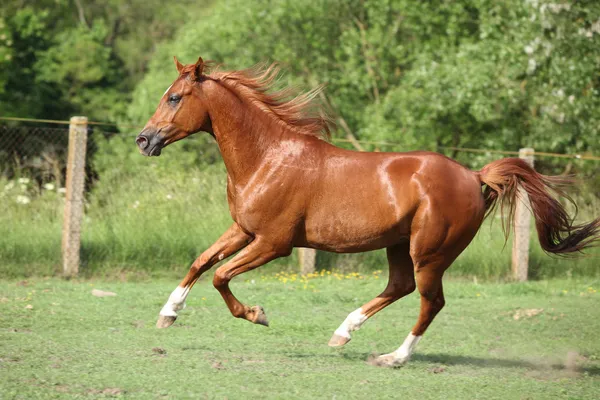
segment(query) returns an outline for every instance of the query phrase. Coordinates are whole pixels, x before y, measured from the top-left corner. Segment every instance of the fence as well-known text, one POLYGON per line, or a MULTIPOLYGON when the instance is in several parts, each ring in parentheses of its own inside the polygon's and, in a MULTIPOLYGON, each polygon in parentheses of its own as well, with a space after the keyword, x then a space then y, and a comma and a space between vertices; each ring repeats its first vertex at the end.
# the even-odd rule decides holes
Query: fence
MULTIPOLYGON (((169 174, 180 168, 169 164, 181 162, 183 152, 170 159, 151 162, 138 156, 133 143, 134 133, 124 135, 101 130, 96 123, 88 123, 87 119, 74 117, 71 121, 48 121, 13 119, 12 126, 0 126, 0 140, 3 144, 0 154, 0 179, 7 181, 0 195, 11 200, 8 209, 15 209, 15 204, 29 203, 29 197, 44 198, 51 192, 59 199, 53 212, 48 213, 42 201, 36 210, 26 214, 18 209, 11 211, 17 217, 12 220, 22 219, 25 233, 5 247, 10 250, 0 251, 0 259, 22 260, 23 243, 29 240, 30 248, 40 247, 39 230, 55 239, 58 227, 62 227, 62 256, 60 262, 64 276, 77 276, 81 264, 93 264, 108 262, 149 264, 162 257, 180 265, 201 252, 229 223, 222 184, 225 172, 217 167, 211 167, 207 173, 198 173, 191 178, 191 183, 198 183, 205 189, 200 200, 196 189, 190 190, 190 183, 176 179, 162 180, 156 170, 166 169, 169 174), (113 144, 104 147, 97 158, 98 144, 111 135, 124 140, 122 148, 113 144), (147 185, 146 198, 137 198, 141 185, 147 185), (49 229, 42 228, 48 215, 55 217, 49 229), (191 216, 189 209, 204 207, 198 216, 191 216), (159 234, 154 232, 153 222, 163 224, 159 234), (28 232, 25 226, 33 219, 35 225, 28 232), (109 153, 109 162, 98 160, 109 153), (128 179, 128 172, 137 174, 135 179, 128 179), (93 197, 85 188, 94 186, 93 197), (15 185, 21 185, 21 191, 13 193, 15 185), (58 214, 57 209, 64 210, 62 221, 58 214), (184 229, 182 222, 189 222, 189 227, 184 229), (102 176, 97 176, 98 169, 102 169, 102 176), (184 254, 180 260, 174 254, 184 254), (65 197, 60 194, 64 185, 65 197), (201 239, 193 239, 200 232, 201 239), (127 158, 133 152, 136 157, 127 158)), ((512 258, 513 278, 520 280, 527 280, 528 270, 530 215, 525 204, 520 204, 516 213, 512 258)), ((524 149, 520 152, 443 147, 438 150, 478 155, 486 163, 495 155, 518 155, 533 163, 533 149, 524 149)), ((299 249, 298 256, 301 272, 305 274, 314 271, 319 258, 313 249, 299 249)), ((333 139, 340 145, 353 145, 357 143, 363 148, 401 151, 397 143, 333 139)), ((556 158, 560 160, 595 161, 600 158, 588 155, 566 155, 535 152, 536 156, 556 158)), ((211 158, 218 149, 210 142, 201 140, 196 143, 203 158, 211 158)), ((40 260, 56 260, 53 250, 57 241, 53 238, 47 252, 40 251, 40 260)))

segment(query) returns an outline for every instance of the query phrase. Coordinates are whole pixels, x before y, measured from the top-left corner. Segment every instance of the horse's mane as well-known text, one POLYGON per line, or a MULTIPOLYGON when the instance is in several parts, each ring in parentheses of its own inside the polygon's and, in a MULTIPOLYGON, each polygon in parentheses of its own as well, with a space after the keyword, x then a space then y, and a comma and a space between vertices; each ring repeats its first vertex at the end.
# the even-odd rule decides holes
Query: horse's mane
POLYGON ((322 106, 316 101, 316 97, 322 92, 324 86, 320 86, 305 93, 298 95, 294 87, 289 87, 279 90, 273 90, 280 70, 276 64, 260 64, 252 68, 236 71, 220 71, 216 70, 204 76, 220 83, 235 93, 242 99, 247 100, 269 115, 278 123, 296 132, 328 139, 334 126, 332 119, 325 113, 322 106))

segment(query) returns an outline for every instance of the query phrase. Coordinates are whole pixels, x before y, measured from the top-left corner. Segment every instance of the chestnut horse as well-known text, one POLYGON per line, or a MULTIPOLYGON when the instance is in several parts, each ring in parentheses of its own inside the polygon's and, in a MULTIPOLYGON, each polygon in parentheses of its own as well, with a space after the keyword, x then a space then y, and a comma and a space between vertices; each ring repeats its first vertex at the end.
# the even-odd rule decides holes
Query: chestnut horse
POLYGON ((387 306, 418 288, 421 298, 421 310, 416 324, 397 351, 377 357, 375 364, 398 367, 408 360, 416 345, 436 315, 445 306, 442 281, 443 273, 472 240, 487 213, 499 202, 513 212, 520 184, 529 196, 541 246, 546 252, 560 254, 580 252, 600 235, 600 217, 589 224, 574 226, 562 205, 550 193, 564 194, 558 187, 565 178, 543 176, 519 158, 507 158, 492 162, 479 171, 472 171, 445 156, 432 152, 364 153, 337 148, 322 138, 329 133, 329 123, 312 100, 320 89, 291 99, 289 90, 275 92, 271 90, 278 71, 274 66, 240 71, 207 73, 201 57, 196 63, 184 66, 175 59, 179 76, 164 94, 155 113, 136 139, 140 152, 147 156, 159 156, 163 147, 199 131, 207 132, 215 138, 227 170, 227 197, 233 224, 215 243, 194 261, 187 275, 173 292, 160 312, 157 328, 169 327, 184 307, 187 295, 199 277, 216 263, 238 253, 215 271, 213 282, 233 315, 257 324, 268 325, 263 307, 250 307, 240 302, 229 289, 231 278, 281 257, 288 256, 295 246, 342 253, 361 252, 386 248, 389 267, 389 282, 381 294, 351 313, 335 331, 328 345, 343 346, 366 320, 387 306))

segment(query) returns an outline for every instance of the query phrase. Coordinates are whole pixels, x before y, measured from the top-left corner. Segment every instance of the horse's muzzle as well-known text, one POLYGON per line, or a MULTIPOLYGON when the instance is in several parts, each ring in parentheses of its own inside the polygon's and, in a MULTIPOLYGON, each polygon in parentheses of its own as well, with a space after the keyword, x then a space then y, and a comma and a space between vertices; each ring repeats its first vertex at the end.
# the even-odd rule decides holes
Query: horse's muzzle
POLYGON ((160 156, 163 145, 163 141, 161 137, 157 132, 149 130, 143 130, 136 138, 136 143, 140 151, 140 153, 146 156, 160 156))

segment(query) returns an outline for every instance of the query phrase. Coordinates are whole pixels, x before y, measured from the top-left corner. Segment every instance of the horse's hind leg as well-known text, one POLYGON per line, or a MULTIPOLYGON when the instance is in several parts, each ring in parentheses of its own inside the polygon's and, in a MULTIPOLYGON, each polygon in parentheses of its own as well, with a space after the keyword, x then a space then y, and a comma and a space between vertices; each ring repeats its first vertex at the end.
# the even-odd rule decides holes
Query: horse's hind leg
POLYGON ((443 223, 433 224, 432 221, 445 221, 441 218, 436 218, 424 213, 424 215, 417 216, 413 225, 420 227, 411 233, 411 243, 410 252, 414 265, 417 287, 421 296, 421 309, 417 323, 407 337, 401 347, 391 353, 380 356, 373 361, 375 365, 396 367, 404 364, 408 361, 418 342, 434 318, 444 306, 445 302, 442 287, 442 277, 444 272, 471 241, 479 227, 482 219, 462 220, 453 221, 450 227, 446 227, 443 223))
POLYGON ((439 269, 432 268, 431 270, 423 270, 417 272, 417 286, 421 296, 421 307, 418 321, 401 346, 394 352, 380 356, 373 361, 373 364, 381 366, 395 367, 404 365, 409 359, 419 341, 429 325, 444 306, 445 302, 443 293, 442 282, 443 268, 439 269))
POLYGON ((415 290, 415 285, 413 263, 409 253, 409 243, 405 242, 387 248, 387 255, 389 266, 389 278, 387 286, 383 292, 377 297, 351 313, 348 316, 335 332, 329 342, 329 346, 336 347, 342 346, 351 340, 351 332, 359 329, 362 324, 369 318, 379 311, 386 307, 405 295, 409 294, 415 290))

